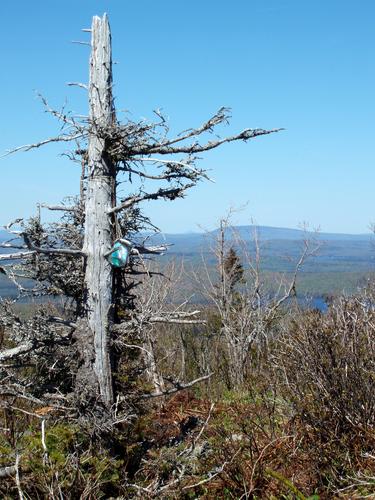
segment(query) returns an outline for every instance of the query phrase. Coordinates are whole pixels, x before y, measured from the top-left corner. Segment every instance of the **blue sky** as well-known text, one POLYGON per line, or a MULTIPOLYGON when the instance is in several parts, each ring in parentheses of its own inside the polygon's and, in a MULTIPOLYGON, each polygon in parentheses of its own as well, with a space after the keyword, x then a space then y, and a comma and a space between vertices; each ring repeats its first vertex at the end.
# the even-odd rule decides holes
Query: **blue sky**
MULTIPOLYGON (((68 81, 87 81, 89 47, 72 44, 72 40, 88 40, 88 35, 79 31, 90 26, 92 16, 107 11, 112 29, 116 103, 119 109, 129 109, 135 117, 151 117, 153 109, 162 108, 170 118, 172 132, 201 124, 222 105, 231 107, 233 118, 225 132, 233 133, 248 127, 285 127, 286 131, 244 144, 233 144, 206 155, 200 164, 210 170, 215 183, 202 183, 183 200, 144 205, 154 222, 167 232, 198 231, 200 226, 212 228, 230 206, 247 206, 235 215, 234 223, 247 224, 252 217, 261 225, 296 227, 304 221, 325 231, 363 233, 375 219, 375 58, 375 2, 371 0, 350 1, 346 0, 240 0, 234 1, 110 0, 18 1, 2 3, 0 106, 0 151, 54 135, 60 126, 44 110, 34 94, 39 90, 56 108, 67 102, 67 108, 84 115, 87 110, 85 90, 65 86, 68 81)), ((37 151, 0 159, 0 223, 33 213, 36 202, 59 202, 64 196, 78 193, 78 168, 62 156, 65 146, 48 146, 37 151)))

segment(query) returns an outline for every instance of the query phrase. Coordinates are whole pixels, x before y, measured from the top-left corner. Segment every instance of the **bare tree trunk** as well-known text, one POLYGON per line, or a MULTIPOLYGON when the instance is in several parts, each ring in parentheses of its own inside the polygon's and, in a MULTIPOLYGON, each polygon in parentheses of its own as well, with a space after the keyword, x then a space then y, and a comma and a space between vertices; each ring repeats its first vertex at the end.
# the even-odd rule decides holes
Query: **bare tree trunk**
POLYGON ((158 368, 157 362, 155 354, 155 344, 151 338, 150 332, 148 332, 146 339, 144 343, 144 351, 146 354, 145 359, 147 376, 149 380, 153 385, 156 393, 161 393, 165 391, 165 386, 163 378, 158 368))
POLYGON ((85 274, 85 282, 88 328, 93 347, 94 357, 91 361, 91 366, 98 384, 101 398, 106 406, 110 406, 113 402, 113 394, 111 361, 109 339, 109 329, 112 318, 112 270, 104 255, 111 247, 113 239, 113 225, 107 211, 114 205, 115 197, 115 167, 106 153, 106 142, 100 131, 114 123, 115 117, 112 94, 112 77, 111 38, 108 20, 106 14, 102 18, 94 17, 92 24, 92 47, 90 65, 90 75, 89 96, 91 131, 88 148, 88 171, 85 216, 84 250, 87 254, 85 274))

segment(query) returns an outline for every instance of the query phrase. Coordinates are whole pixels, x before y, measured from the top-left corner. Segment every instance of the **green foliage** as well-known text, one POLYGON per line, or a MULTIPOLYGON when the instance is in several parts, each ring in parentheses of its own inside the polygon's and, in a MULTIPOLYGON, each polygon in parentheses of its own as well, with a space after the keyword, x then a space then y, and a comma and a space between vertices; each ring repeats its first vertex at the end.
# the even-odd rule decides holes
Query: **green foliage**
MULTIPOLYGON (((95 446, 85 434, 77 426, 60 423, 46 429, 45 435, 46 453, 43 448, 41 431, 34 426, 30 426, 23 434, 17 442, 17 452, 20 457, 20 466, 24 473, 23 491, 31 498, 48 498, 52 491, 66 499, 83 498, 108 498, 109 493, 121 492, 121 479, 123 464, 123 460, 114 457, 99 443, 95 446)), ((1 443, 0 447, 2 459, 6 465, 13 463, 15 450, 6 443, 1 443)), ((13 491, 5 483, 0 488, 0 494, 5 495, 6 491, 13 491)))
POLYGON ((230 248, 224 258, 224 272, 228 279, 229 279, 229 283, 230 291, 233 292, 236 286, 243 283, 244 269, 239 257, 237 253, 233 247, 230 248))
MULTIPOLYGON (((307 497, 288 479, 281 474, 277 472, 270 469, 266 469, 265 474, 273 478, 274 478, 282 484, 293 496, 292 498, 295 498, 299 500, 319 500, 319 495, 314 495, 307 497)), ((280 497, 287 499, 291 497, 283 495, 280 497)))

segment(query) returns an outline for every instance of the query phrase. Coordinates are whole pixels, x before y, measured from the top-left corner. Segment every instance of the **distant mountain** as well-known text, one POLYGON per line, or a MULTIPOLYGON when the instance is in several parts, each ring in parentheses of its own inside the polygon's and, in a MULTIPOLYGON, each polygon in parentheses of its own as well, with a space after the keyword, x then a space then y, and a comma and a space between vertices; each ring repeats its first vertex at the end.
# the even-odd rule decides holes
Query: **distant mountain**
POLYGON ((15 236, 9 233, 4 230, 0 230, 0 243, 4 243, 3 242, 11 239, 15 236))
POLYGON ((0 231, 0 242, 2 242, 6 240, 7 239, 9 239, 9 233, 5 232, 7 231, 1 230, 0 231))
POLYGON ((346 240, 355 241, 367 241, 373 237, 371 233, 363 234, 325 233, 306 231, 298 229, 283 228, 264 226, 247 225, 245 226, 237 226, 233 229, 245 240, 252 239, 256 230, 259 240, 297 240, 305 238, 305 236, 310 237, 317 238, 322 241, 342 241, 346 240))
MULTIPOLYGON (((337 257, 347 256, 353 254, 352 256, 365 252, 366 254, 370 252, 375 255, 375 250, 372 246, 375 242, 375 238, 371 233, 363 234, 323 233, 308 232, 298 229, 283 228, 263 226, 238 226, 226 230, 226 237, 229 242, 238 238, 247 242, 252 242, 256 233, 260 243, 265 244, 266 247, 274 250, 270 253, 289 251, 293 248, 300 248, 301 243, 306 237, 321 242, 324 248, 337 257)), ((154 235, 149 235, 149 243, 154 244, 172 244, 169 253, 189 255, 208 251, 212 247, 219 230, 217 229, 210 232, 204 233, 161 233, 154 235)), ((0 243, 10 238, 9 234, 3 230, 0 230, 0 243)), ((5 252, 0 249, 0 254, 5 252)))
MULTIPOLYGON (((260 265, 262 270, 271 282, 278 282, 277 274, 293 272, 303 249, 304 241, 306 237, 314 240, 313 245, 318 241, 319 247, 315 253, 307 259, 300 271, 298 279, 298 287, 299 293, 316 296, 320 296, 324 294, 351 293, 355 291, 366 283, 368 279, 375 279, 375 237, 371 234, 361 234, 357 235, 334 233, 306 233, 302 230, 261 226, 256 228, 259 242, 261 260, 260 265)), ((206 234, 173 234, 157 235, 154 239, 155 243, 168 243, 172 244, 168 251, 163 259, 174 258, 183 258, 186 264, 190 264, 197 270, 202 264, 202 256, 208 266, 215 266, 215 258, 212 252, 218 233, 218 229, 206 234)), ((236 246, 236 238, 233 233, 237 234, 241 240, 247 242, 247 252, 254 257, 255 253, 254 234, 254 226, 238 226, 227 232, 226 238, 236 246)), ((246 266, 246 258, 240 251, 240 256, 246 266)))
MULTIPOLYGON (((267 226, 241 225, 227 230, 229 238, 233 231, 245 240, 253 239, 254 233, 256 231, 260 240, 296 240, 303 239, 306 235, 305 231, 299 229, 283 228, 267 226)), ((360 234, 307 232, 307 235, 317 237, 323 241, 368 241, 375 237, 370 233, 360 234)), ((193 244, 204 239, 208 235, 215 235, 219 230, 217 229, 207 233, 167 233, 157 238, 165 240, 171 239, 176 242, 180 243, 189 241, 193 244)), ((0 242, 9 239, 10 235, 5 230, 0 230, 0 242)))
MULTIPOLYGON (((13 238, 14 236, 3 230, 0 230, 0 244, 4 243, 4 242, 9 240, 13 238)), ((7 249, 0 248, 0 254, 6 253, 10 253, 8 252, 11 250, 7 249)))
MULTIPOLYGON (((239 239, 249 242, 254 241, 255 232, 260 243, 268 243, 281 249, 288 247, 294 242, 294 246, 298 246, 306 237, 315 240, 317 240, 323 244, 328 244, 332 245, 336 242, 340 248, 345 247, 345 243, 350 244, 364 244, 364 248, 368 248, 371 241, 375 242, 375 238, 371 233, 354 235, 352 234, 330 233, 308 232, 298 229, 282 228, 263 226, 238 226, 226 230, 226 237, 228 241, 239 239)), ((173 245, 171 251, 175 253, 181 253, 188 254, 207 249, 211 246, 219 230, 218 229, 205 233, 169 234, 158 234, 151 237, 151 241, 156 244, 169 243, 173 245)))

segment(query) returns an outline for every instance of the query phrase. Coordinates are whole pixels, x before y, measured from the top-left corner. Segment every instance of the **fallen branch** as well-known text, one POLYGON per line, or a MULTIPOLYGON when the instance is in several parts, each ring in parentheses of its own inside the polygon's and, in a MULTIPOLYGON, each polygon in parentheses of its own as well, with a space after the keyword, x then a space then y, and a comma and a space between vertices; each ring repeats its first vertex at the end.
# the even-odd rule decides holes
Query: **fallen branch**
POLYGON ((30 341, 21 344, 16 347, 0 351, 0 362, 2 362, 13 358, 23 354, 26 354, 32 350, 35 346, 34 342, 30 341))
POLYGON ((18 492, 19 496, 19 500, 24 500, 25 497, 24 496, 21 486, 19 470, 19 466, 20 458, 21 458, 19 454, 16 455, 15 468, 15 479, 18 492))
POLYGON ((69 321, 59 317, 52 316, 48 318, 48 321, 70 327, 71 328, 76 328, 77 326, 77 324, 73 322, 69 321))
POLYGON ((157 397, 167 396, 179 391, 189 388, 197 384, 198 383, 208 379, 214 374, 212 373, 209 374, 204 376, 196 379, 188 383, 184 384, 182 384, 178 382, 175 383, 175 387, 164 391, 160 391, 147 394, 144 394, 140 396, 143 399, 148 399, 152 398, 157 397))
POLYGON ((204 324, 208 323, 204 320, 193 319, 173 318, 174 317, 152 316, 154 317, 150 317, 148 321, 152 323, 166 323, 185 324, 204 324))
POLYGON ((8 466, 1 468, 0 469, 0 478, 4 478, 12 476, 16 474, 16 468, 13 464, 13 466, 8 466))

